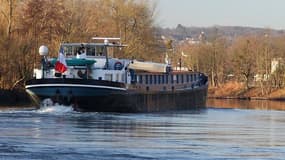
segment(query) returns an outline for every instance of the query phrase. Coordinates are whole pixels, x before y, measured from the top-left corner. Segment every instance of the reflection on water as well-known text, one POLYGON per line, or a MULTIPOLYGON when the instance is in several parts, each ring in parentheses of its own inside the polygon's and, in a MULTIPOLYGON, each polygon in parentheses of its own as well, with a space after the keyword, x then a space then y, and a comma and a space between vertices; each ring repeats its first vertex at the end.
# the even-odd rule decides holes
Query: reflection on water
POLYGON ((249 109, 253 109, 270 110, 285 110, 285 103, 284 101, 280 101, 262 100, 247 100, 229 99, 208 99, 207 101, 207 105, 208 107, 223 108, 232 108, 249 109))
POLYGON ((212 108, 204 110, 194 111, 186 111, 162 113, 136 114, 96 113, 80 113, 60 107, 56 106, 42 110, 20 109, 0 110, 0 159, 16 160, 21 159, 44 159, 48 160, 59 159, 63 160, 94 159, 106 160, 109 159, 121 160, 132 159, 140 160, 151 159, 159 160, 218 159, 234 159, 238 160, 249 159, 283 159, 285 156, 285 139, 284 135, 285 131, 285 112, 281 111, 253 110, 229 109, 220 109, 212 108))

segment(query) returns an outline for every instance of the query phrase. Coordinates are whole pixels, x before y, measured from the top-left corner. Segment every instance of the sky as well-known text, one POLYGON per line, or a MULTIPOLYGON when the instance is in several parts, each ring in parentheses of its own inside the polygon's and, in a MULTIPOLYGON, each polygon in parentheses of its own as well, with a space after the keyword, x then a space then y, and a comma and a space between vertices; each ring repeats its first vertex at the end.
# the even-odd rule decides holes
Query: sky
POLYGON ((162 27, 167 27, 172 28, 177 26, 177 24, 181 24, 184 26, 188 26, 207 27, 216 25, 229 26, 243 26, 256 27, 278 29, 285 29, 285 0, 155 0, 157 12, 156 19, 156 24, 162 27))

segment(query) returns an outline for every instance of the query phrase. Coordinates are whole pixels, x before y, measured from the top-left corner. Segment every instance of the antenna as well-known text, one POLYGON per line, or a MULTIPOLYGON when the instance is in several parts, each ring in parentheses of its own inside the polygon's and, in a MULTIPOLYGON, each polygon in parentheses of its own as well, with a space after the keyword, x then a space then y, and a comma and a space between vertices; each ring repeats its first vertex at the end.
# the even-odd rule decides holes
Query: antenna
POLYGON ((103 37, 92 37, 93 40, 112 40, 119 41, 120 39, 121 38, 117 38, 103 37))
POLYGON ((92 37, 93 40, 103 40, 105 45, 108 45, 120 47, 126 47, 128 46, 121 43, 121 38, 117 38, 107 37, 92 37), (112 43, 109 43, 109 40, 114 41, 118 41, 120 42, 116 44, 112 43))
POLYGON ((93 40, 104 40, 104 44, 107 45, 109 44, 109 40, 114 41, 119 41, 119 42, 121 45, 120 38, 104 37, 92 37, 93 40))

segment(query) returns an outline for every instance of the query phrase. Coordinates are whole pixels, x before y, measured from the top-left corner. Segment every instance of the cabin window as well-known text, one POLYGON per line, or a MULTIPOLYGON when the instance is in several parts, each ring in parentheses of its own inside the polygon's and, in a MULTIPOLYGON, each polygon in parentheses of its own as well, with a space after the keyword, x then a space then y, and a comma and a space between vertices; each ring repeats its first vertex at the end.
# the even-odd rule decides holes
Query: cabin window
POLYGON ((116 74, 116 82, 120 81, 119 80, 119 74, 116 74))
POLYGON ((174 75, 171 75, 171 84, 175 83, 174 82, 174 75))
POLYGON ((191 82, 193 82, 193 75, 191 73, 191 82))
POLYGON ((162 82, 163 85, 165 82, 165 76, 163 75, 161 76, 162 82))
POLYGON ((141 75, 137 75, 136 78, 136 82, 139 83, 139 76, 141 75))
POLYGON ((121 79, 122 77, 122 82, 126 81, 125 80, 125 74, 122 74, 121 79))
POLYGON ((148 75, 145 75, 145 84, 148 84, 148 75))
POLYGON ((157 82, 157 76, 156 75, 152 75, 154 76, 154 84, 158 83, 157 82))
POLYGON ((138 80, 141 85, 142 83, 142 75, 140 75, 138 76, 139 80, 138 80))
POLYGON ((184 76, 185 75, 181 74, 181 83, 184 83, 184 76))
POLYGON ((194 74, 194 81, 198 80, 197 79, 196 74, 194 74))
POLYGON ((161 84, 161 75, 158 75, 158 84, 161 84))
POLYGON ((149 76, 150 80, 149 79, 150 84, 152 84, 153 78, 153 76, 151 75, 149 76))
POLYGON ((149 91, 149 86, 147 86, 146 89, 146 91, 149 91))
POLYGON ((170 76, 166 75, 165 74, 165 78, 166 82, 165 80, 166 84, 168 84, 168 77, 170 76))
POLYGON ((135 73, 132 80, 134 84, 135 83, 137 82, 137 75, 135 73))
POLYGON ((189 82, 189 78, 190 74, 189 76, 187 73, 186 78, 187 84, 189 82))
POLYGON ((105 74, 105 80, 110 81, 112 81, 112 74, 105 74))
POLYGON ((176 75, 177 79, 176 83, 177 82, 178 85, 179 81, 179 75, 176 75))
POLYGON ((130 73, 131 83, 135 83, 136 81, 136 75, 134 70, 132 69, 129 70, 130 73))

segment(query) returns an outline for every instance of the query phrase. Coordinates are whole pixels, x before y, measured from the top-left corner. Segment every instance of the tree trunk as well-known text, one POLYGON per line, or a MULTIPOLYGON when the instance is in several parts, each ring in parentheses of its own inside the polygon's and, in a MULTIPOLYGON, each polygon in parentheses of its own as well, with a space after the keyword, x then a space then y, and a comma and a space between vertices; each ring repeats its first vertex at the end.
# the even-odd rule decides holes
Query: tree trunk
POLYGON ((12 27, 13 15, 13 0, 8 0, 9 9, 9 13, 7 19, 8 17, 7 21, 8 21, 7 31, 7 35, 8 39, 10 39, 12 31, 12 27))

